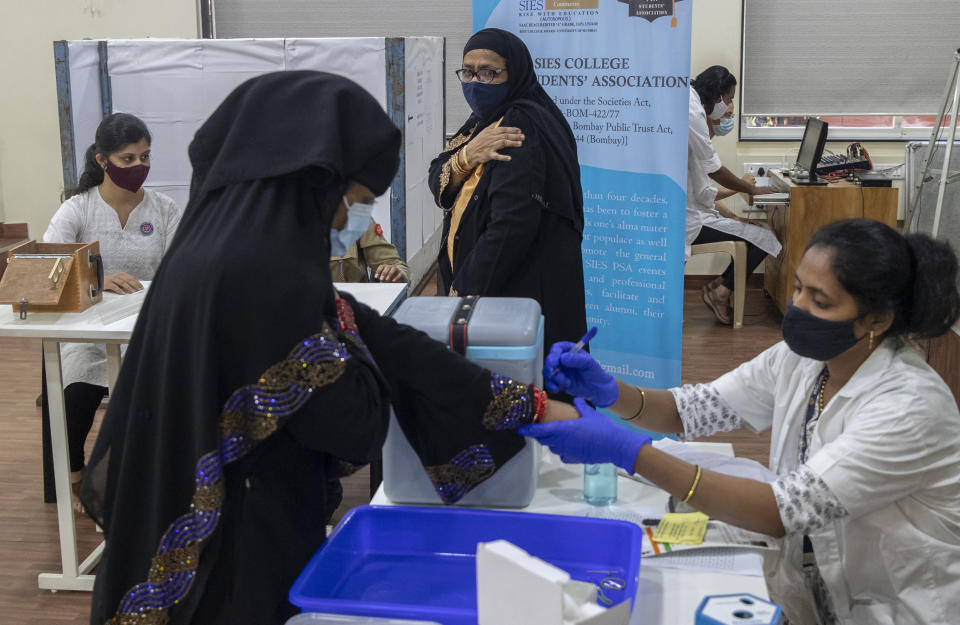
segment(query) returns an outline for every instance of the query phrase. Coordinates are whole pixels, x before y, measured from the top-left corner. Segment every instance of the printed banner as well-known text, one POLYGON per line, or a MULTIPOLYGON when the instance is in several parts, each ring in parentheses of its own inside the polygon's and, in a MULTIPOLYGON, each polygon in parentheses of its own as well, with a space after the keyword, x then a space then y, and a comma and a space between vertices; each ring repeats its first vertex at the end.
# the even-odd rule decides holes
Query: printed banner
POLYGON ((584 263, 588 325, 600 328, 590 351, 615 377, 647 387, 664 388, 680 384, 685 221, 685 204, 691 20, 691 0, 473 0, 474 31, 494 26, 520 35, 532 53, 539 80, 564 113, 578 141, 586 224, 582 249, 584 263))

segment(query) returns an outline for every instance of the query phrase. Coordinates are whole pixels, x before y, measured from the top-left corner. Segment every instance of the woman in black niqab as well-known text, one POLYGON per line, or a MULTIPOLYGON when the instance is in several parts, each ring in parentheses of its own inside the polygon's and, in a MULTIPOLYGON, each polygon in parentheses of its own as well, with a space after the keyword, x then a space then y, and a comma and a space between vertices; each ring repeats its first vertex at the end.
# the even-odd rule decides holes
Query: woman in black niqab
POLYGON ((561 340, 575 341, 587 330, 581 247, 584 222, 582 189, 575 137, 563 114, 538 81, 530 53, 520 38, 507 31, 490 28, 474 33, 463 49, 464 58, 472 51, 492 51, 505 61, 506 84, 481 84, 475 80, 463 86, 473 113, 430 166, 429 183, 437 204, 444 212, 443 236, 438 260, 440 291, 468 295, 530 297, 540 302, 545 318, 545 346, 561 340), (473 146, 482 133, 496 128, 517 129, 524 135, 520 146, 510 143, 497 151, 510 160, 497 160, 473 146), (469 171, 465 177, 455 174, 454 159, 459 155, 469 171), (502 100, 493 106, 491 90, 504 93, 502 100))
POLYGON ((398 166, 400 133, 370 94, 348 79, 318 72, 294 71, 264 75, 247 81, 230 94, 197 133, 188 151, 194 168, 190 200, 179 231, 147 294, 86 474, 82 492, 84 506, 105 531, 106 545, 95 583, 91 623, 281 624, 296 611, 285 599, 293 581, 325 538, 325 527, 342 496, 338 479, 377 457, 386 434, 389 403, 444 501, 455 501, 523 448, 523 439, 509 430, 545 412, 544 393, 477 367, 421 333, 387 319, 332 288, 329 270, 331 226, 349 182, 378 195, 387 190, 398 166))

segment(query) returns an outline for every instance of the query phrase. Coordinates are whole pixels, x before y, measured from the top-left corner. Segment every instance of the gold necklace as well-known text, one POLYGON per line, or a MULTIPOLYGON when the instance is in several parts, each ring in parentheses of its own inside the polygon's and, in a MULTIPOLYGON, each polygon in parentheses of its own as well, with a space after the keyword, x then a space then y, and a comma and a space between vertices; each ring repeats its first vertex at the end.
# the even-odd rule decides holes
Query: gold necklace
POLYGON ((818 393, 818 417, 822 414, 824 407, 824 403, 823 399, 824 391, 826 383, 829 378, 829 370, 822 379, 818 393))

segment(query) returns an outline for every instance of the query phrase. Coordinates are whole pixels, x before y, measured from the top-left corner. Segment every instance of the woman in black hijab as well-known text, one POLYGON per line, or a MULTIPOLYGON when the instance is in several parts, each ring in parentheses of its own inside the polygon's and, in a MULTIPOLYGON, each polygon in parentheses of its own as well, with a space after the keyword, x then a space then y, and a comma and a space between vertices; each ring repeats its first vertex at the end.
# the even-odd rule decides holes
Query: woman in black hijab
POLYGON ((463 68, 458 71, 465 97, 474 112, 442 152, 431 164, 429 182, 437 204, 445 211, 439 261, 440 293, 530 297, 540 302, 545 316, 545 345, 561 340, 576 341, 586 330, 581 242, 584 223, 580 175, 575 138, 561 112, 538 83, 529 51, 518 37, 500 29, 484 29, 472 36, 464 48, 463 68))
POLYGON ((350 205, 367 203, 387 189, 397 169, 400 134, 375 100, 349 79, 316 72, 292 71, 259 76, 236 88, 198 131, 189 149, 193 172, 190 200, 177 238, 157 272, 140 315, 85 478, 82 501, 108 538, 94 588, 91 623, 281 624, 296 611, 285 599, 294 579, 325 538, 325 526, 341 498, 339 479, 377 456, 386 434, 389 402, 444 501, 454 501, 486 478, 524 446, 522 438, 507 429, 568 407, 548 404, 543 392, 479 368, 419 332, 386 319, 331 287, 330 240, 346 223, 350 205))

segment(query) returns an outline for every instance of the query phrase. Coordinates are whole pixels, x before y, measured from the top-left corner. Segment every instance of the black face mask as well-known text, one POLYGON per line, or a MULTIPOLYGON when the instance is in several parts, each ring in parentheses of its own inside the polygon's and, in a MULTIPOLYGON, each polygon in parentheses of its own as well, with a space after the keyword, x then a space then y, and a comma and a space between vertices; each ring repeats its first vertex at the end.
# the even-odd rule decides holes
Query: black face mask
POLYGON ((782 332, 785 341, 792 351, 801 356, 821 361, 829 361, 857 344, 863 337, 857 338, 854 333, 854 324, 858 318, 845 321, 830 321, 815 316, 795 306, 790 301, 782 322, 782 332))

